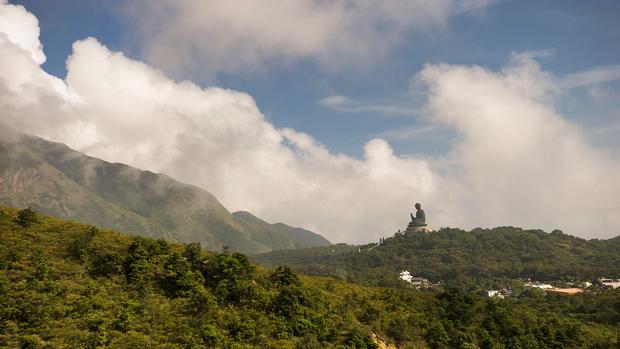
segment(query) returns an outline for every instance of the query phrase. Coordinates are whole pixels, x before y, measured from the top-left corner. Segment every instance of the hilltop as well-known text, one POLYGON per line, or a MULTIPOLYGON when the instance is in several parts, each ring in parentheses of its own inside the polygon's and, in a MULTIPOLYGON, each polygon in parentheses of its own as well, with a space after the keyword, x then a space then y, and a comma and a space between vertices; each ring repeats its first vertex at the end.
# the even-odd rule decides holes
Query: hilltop
POLYGON ((330 245, 329 241, 316 233, 282 224, 269 224, 246 212, 232 214, 210 193, 200 188, 179 182, 165 175, 141 170, 119 163, 110 163, 73 150, 63 144, 48 141, 37 137, 11 134, 4 130, 0 142, 0 204, 16 207, 28 207, 57 217, 74 220, 154 238, 164 238, 171 241, 186 242, 199 242, 208 249, 219 250, 225 245, 236 251, 251 252, 266 252, 270 250, 330 245))
POLYGON ((498 227, 491 229, 476 229, 469 231, 447 228, 428 234, 408 234, 386 238, 380 245, 374 244, 355 246, 341 244, 330 247, 320 247, 289 251, 277 251, 251 256, 257 263, 269 266, 285 264, 300 272, 315 275, 328 275, 338 277, 344 280, 369 285, 397 285, 399 271, 405 270, 433 281, 472 289, 490 287, 509 287, 515 279, 553 280, 573 278, 590 280, 602 276, 620 277, 620 237, 607 240, 586 240, 555 231, 548 233, 538 230, 525 230, 513 227, 498 227))
POLYGON ((64 221, 28 211, 0 207, 0 346, 30 348, 205 348, 377 348, 379 344, 408 348, 427 348, 470 347, 493 348, 515 347, 612 348, 618 344, 617 328, 620 324, 620 310, 613 305, 620 303, 620 290, 586 294, 570 297, 540 294, 534 290, 503 300, 478 297, 453 288, 423 292, 412 289, 366 287, 329 278, 298 275, 286 266, 271 270, 254 265, 243 254, 206 252, 196 243, 182 245, 147 238, 132 236, 69 221, 64 221))

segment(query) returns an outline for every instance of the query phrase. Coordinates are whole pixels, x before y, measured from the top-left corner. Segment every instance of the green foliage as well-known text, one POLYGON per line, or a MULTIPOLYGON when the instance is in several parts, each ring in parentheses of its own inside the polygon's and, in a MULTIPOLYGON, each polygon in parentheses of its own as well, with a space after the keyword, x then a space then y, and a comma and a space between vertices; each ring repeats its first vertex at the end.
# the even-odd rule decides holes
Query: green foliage
POLYGON ((437 282, 470 290, 513 287, 519 284, 515 279, 552 280, 569 280, 573 279, 592 280, 603 275, 620 277, 620 237, 607 240, 585 240, 555 231, 549 234, 538 230, 527 230, 511 227, 500 227, 492 229, 476 229, 469 231, 447 228, 428 234, 402 235, 385 239, 381 245, 350 246, 342 245, 287 251, 277 251, 253 256, 252 260, 272 268, 285 264, 297 271, 312 275, 326 275, 366 285, 395 287, 402 284, 398 279, 398 273, 402 270, 408 270, 413 274, 437 282))
POLYGON ((609 290, 569 297, 526 292, 504 300, 484 298, 459 288, 447 288, 443 291, 418 291, 413 289, 368 287, 347 283, 332 278, 300 276, 290 268, 282 266, 270 271, 256 266, 240 253, 213 253, 202 250, 198 244, 180 245, 156 240, 134 237, 41 216, 38 223, 26 228, 15 224, 16 210, 2 209, 6 214, 0 217, 0 292, 0 347, 19 348, 203 348, 378 348, 378 341, 404 348, 610 348, 618 345, 617 330, 620 326, 620 290, 609 290))
POLYGON ((48 278, 51 270, 46 258, 43 254, 39 249, 32 254, 31 261, 34 268, 33 278, 38 281, 42 281, 48 278))
POLYGON ((270 280, 274 283, 280 286, 299 286, 301 283, 296 273, 286 266, 280 266, 273 271, 270 275, 270 280))
POLYGON ((91 227, 85 234, 81 235, 74 240, 72 242, 69 246, 68 250, 68 254, 72 257, 81 262, 85 262, 86 257, 88 253, 87 249, 90 243, 97 233, 97 229, 95 227, 91 227))
POLYGON ((115 252, 103 252, 99 254, 94 254, 90 269, 89 270, 92 276, 104 276, 108 277, 120 274, 124 271, 123 266, 124 261, 120 254, 115 252))
POLYGON ((148 253, 141 241, 136 239, 128 246, 128 254, 123 263, 126 279, 128 283, 140 286, 145 286, 150 279, 148 253))
POLYGON ((18 211, 16 222, 16 223, 25 228, 29 227, 37 222, 37 217, 34 211, 29 207, 18 211))

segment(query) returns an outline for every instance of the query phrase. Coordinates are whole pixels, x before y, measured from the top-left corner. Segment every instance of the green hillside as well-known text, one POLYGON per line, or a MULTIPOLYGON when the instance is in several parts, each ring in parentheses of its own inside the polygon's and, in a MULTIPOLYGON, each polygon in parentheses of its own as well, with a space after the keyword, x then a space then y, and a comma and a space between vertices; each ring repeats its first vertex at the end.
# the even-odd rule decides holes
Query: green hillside
POLYGON ((254 265, 243 254, 205 252, 196 244, 181 245, 140 237, 134 237, 73 222, 64 221, 23 210, 0 208, 0 347, 15 348, 369 348, 385 347, 398 348, 617 348, 620 322, 620 291, 602 290, 573 297, 546 295, 540 292, 528 291, 507 299, 482 298, 454 288, 423 291, 407 288, 376 288, 350 284, 330 278, 299 276, 285 266, 271 271, 254 265))
POLYGON ((271 224, 266 222, 246 211, 240 211, 232 213, 235 220, 242 227, 243 231, 250 233, 254 240, 264 244, 268 244, 275 250, 302 248, 316 246, 329 246, 330 242, 318 234, 312 232, 304 229, 291 227, 287 225, 280 223, 271 224))
POLYGON ((35 137, 25 136, 10 140, 4 133, 0 143, 0 204, 20 207, 30 206, 37 210, 59 217, 71 219, 146 236, 182 242, 198 242, 210 249, 220 249, 223 245, 239 251, 265 252, 277 249, 329 245, 328 241, 317 234, 283 225, 271 225, 256 218, 257 226, 241 216, 240 221, 223 207, 213 195, 197 187, 181 183, 165 175, 139 170, 123 164, 105 162, 73 150, 63 144, 51 142, 35 137))
POLYGON ((316 275, 332 275, 344 280, 369 285, 396 285, 399 271, 408 270, 414 275, 425 277, 434 282, 477 288, 510 287, 515 279, 552 280, 568 280, 572 279, 591 280, 601 276, 620 277, 620 237, 607 240, 585 240, 555 231, 549 234, 538 230, 527 230, 511 227, 500 227, 492 229, 477 229, 470 231, 446 228, 429 234, 402 235, 385 239, 381 245, 350 246, 340 245, 291 251, 276 251, 251 257, 257 262, 269 266, 285 264, 300 272, 316 275))

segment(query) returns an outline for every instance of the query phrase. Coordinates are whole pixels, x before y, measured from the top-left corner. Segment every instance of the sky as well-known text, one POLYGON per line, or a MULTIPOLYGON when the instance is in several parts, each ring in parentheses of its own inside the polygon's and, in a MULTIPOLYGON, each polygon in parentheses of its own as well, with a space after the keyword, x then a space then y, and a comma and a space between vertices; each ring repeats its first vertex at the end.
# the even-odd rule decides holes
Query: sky
POLYGON ((0 123, 63 143, 93 156, 167 174, 210 191, 230 210, 248 210, 263 218, 315 230, 335 242, 368 242, 405 227, 414 202, 422 202, 431 227, 489 227, 507 225, 561 231, 586 238, 607 238, 620 235, 620 44, 620 5, 617 1, 401 0, 382 2, 364 0, 230 1, 169 0, 109 1, 77 0, 47 1, 0 1, 0 123))

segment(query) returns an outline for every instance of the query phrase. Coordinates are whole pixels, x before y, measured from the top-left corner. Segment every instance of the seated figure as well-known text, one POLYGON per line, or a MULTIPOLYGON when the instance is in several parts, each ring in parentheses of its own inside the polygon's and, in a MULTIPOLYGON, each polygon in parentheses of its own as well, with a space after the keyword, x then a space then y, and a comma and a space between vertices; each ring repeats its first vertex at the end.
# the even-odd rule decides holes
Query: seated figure
POLYGON ((421 204, 416 202, 415 206, 416 210, 416 213, 415 218, 412 213, 410 213, 412 225, 416 227, 421 227, 426 226, 425 214, 424 210, 421 209, 421 204))

